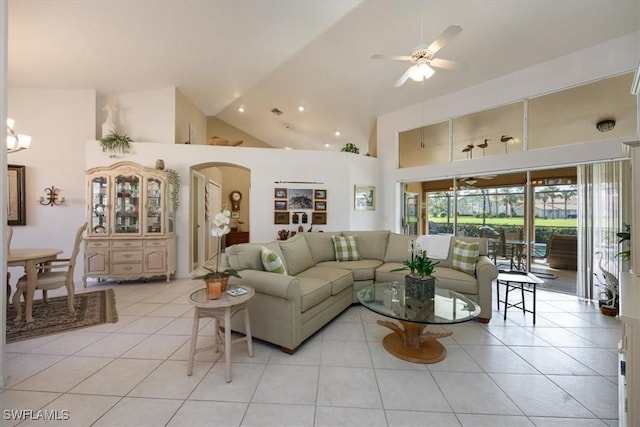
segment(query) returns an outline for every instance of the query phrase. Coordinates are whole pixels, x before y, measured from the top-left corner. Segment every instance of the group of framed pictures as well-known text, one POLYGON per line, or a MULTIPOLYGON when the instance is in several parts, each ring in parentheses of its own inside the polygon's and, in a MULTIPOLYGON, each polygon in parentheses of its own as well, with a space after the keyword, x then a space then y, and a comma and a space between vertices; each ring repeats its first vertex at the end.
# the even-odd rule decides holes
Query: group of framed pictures
MULTIPOLYGON (((312 211, 310 223, 314 225, 327 225, 327 191, 324 189, 308 189, 286 188, 274 188, 274 224, 290 225, 292 218, 291 211, 312 211)), ((308 218, 308 212, 293 212, 294 218, 298 214, 298 221, 293 223, 299 223, 301 218, 308 218)))

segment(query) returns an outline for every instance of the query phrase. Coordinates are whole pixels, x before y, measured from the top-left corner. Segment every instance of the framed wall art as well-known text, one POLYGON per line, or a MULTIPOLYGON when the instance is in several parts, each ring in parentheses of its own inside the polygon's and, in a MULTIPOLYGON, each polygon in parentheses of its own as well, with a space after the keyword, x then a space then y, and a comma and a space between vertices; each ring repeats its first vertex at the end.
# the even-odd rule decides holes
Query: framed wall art
POLYGON ((313 210, 313 189, 289 189, 288 193, 289 205, 289 209, 306 209, 313 210))
POLYGON ((324 189, 316 189, 314 193, 314 199, 319 200, 326 200, 327 196, 327 191, 324 189))
POLYGON ((312 217, 312 224, 315 225, 326 225, 327 223, 327 213, 325 212, 313 212, 312 217))
POLYGON ((7 222, 9 226, 20 225, 26 225, 26 214, 25 191, 25 166, 19 165, 7 165, 7 195, 8 203, 7 222))
POLYGON ((274 198, 279 199, 286 199, 287 197, 287 188, 275 188, 274 191, 274 198))
POLYGON ((369 186, 355 185, 354 198, 354 210, 375 210, 375 187, 369 186))
POLYGON ((275 200, 274 203, 274 210, 279 211, 286 211, 287 209, 287 200, 275 200))
POLYGON ((315 201, 314 208, 315 211, 326 211, 326 201, 322 200, 323 201, 315 201))
POLYGON ((274 212, 274 224, 279 224, 288 225, 290 222, 290 214, 287 210, 287 212, 274 212))

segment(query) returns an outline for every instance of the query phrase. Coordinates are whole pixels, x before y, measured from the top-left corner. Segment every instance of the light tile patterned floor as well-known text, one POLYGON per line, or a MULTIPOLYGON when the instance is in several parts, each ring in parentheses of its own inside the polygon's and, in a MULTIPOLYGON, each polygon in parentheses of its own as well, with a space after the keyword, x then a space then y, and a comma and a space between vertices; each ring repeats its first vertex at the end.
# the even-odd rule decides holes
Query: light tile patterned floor
MULTIPOLYGON (((617 343, 621 332, 618 320, 600 314, 596 306, 567 295, 539 291, 537 325, 533 327, 531 316, 511 308, 506 322, 497 311, 488 325, 475 322, 443 326, 454 334, 441 340, 447 348, 447 359, 429 366, 405 362, 386 353, 380 341, 389 331, 375 323, 379 316, 355 304, 302 345, 295 355, 287 355, 272 345, 254 340, 254 358, 247 357, 245 343, 233 345, 233 380, 228 385, 224 379, 224 359, 212 352, 198 353, 192 377, 186 375, 192 312, 187 296, 202 285, 190 279, 161 282, 90 285, 88 291, 112 286, 116 293, 119 322, 7 345, 8 384, 0 392, 0 410, 68 410, 69 421, 47 422, 36 419, 20 423, 3 416, 0 425, 131 426, 462 426, 617 426, 617 343)), ((199 346, 213 343, 213 328, 209 319, 201 322, 199 346)))

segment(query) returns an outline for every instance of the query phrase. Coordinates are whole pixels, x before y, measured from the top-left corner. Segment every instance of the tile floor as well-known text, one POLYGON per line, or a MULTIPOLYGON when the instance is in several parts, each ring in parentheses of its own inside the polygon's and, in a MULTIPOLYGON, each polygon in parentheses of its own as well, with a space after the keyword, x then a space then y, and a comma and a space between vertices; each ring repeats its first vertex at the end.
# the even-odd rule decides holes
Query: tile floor
MULTIPOLYGON (((443 327, 454 334, 441 340, 447 348, 447 359, 430 366, 405 362, 386 353, 380 341, 389 331, 375 323, 379 316, 355 304, 303 344, 292 357, 270 345, 254 339, 254 358, 248 358, 245 343, 233 345, 233 380, 228 385, 224 379, 224 358, 210 351, 198 354, 192 377, 186 375, 192 312, 187 296, 201 284, 188 279, 166 283, 114 284, 120 322, 9 344, 7 356, 8 384, 0 392, 1 425, 53 425, 57 422, 12 420, 5 410, 68 410, 69 420, 56 423, 67 426, 475 426, 617 426, 617 345, 620 333, 618 320, 602 315, 594 305, 566 295, 539 291, 537 325, 533 327, 530 314, 510 309, 507 321, 497 312, 489 324, 471 322, 443 327)), ((211 344, 214 336, 210 319, 202 320, 199 344, 211 344)), ((94 284, 88 290, 106 287, 94 284)))

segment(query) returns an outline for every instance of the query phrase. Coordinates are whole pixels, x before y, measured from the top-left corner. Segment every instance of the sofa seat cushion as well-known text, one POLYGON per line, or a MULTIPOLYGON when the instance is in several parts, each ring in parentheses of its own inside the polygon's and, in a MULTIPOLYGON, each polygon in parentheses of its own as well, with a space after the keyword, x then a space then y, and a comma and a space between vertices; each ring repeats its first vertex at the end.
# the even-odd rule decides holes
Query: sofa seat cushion
POLYGON ((316 265, 316 267, 326 268, 324 267, 344 269, 352 272, 354 281, 371 280, 375 279, 375 272, 377 268, 383 264, 380 260, 365 259, 358 261, 345 261, 341 262, 333 261, 322 262, 316 265))
POLYGON ((353 284, 353 276, 351 271, 340 268, 320 267, 313 267, 300 273, 296 276, 300 279, 304 278, 321 279, 328 280, 331 284, 331 294, 336 295, 353 284))
POLYGON ((309 277, 303 277, 295 276, 299 280, 299 284, 301 293, 301 311, 304 312, 322 302, 331 296, 332 283, 328 280, 309 277))
POLYGON ((381 283, 404 280, 404 276, 405 276, 411 272, 409 270, 405 270, 394 272, 392 270, 405 267, 402 262, 387 262, 382 265, 376 270, 375 275, 375 283, 381 283))
POLYGON ((478 294, 478 285, 476 277, 475 277, 452 268, 442 268, 436 267, 432 275, 437 278, 436 282, 436 286, 467 294, 471 294, 475 295, 478 294))

